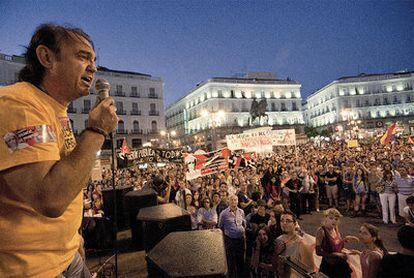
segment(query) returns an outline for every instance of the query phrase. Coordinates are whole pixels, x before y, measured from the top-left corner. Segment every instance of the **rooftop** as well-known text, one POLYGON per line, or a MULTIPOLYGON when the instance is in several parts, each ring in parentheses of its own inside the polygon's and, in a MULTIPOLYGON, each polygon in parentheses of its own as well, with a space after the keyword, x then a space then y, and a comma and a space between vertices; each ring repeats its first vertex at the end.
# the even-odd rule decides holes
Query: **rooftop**
POLYGON ((98 66, 98 71, 103 72, 107 72, 123 74, 135 75, 139 76, 152 77, 151 75, 147 74, 140 73, 136 72, 128 71, 123 71, 110 69, 102 66, 98 66))

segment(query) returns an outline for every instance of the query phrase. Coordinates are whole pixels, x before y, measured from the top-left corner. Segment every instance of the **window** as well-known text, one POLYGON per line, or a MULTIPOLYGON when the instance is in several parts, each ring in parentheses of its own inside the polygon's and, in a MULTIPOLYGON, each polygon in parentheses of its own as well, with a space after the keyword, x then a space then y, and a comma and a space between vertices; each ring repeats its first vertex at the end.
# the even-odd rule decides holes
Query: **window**
POLYGON ((84 128, 87 128, 88 126, 88 120, 85 120, 84 123, 84 128))
POLYGON ((349 95, 349 88, 343 88, 343 92, 345 96, 349 95))
POLYGON ((133 138, 132 141, 132 148, 138 148, 142 146, 142 139, 138 138, 133 138))
POLYGON ((138 91, 136 86, 132 86, 134 87, 131 87, 131 96, 138 96, 138 91))
POLYGON ((348 100, 344 100, 343 104, 344 102, 344 108, 350 108, 348 100))
POLYGON ((276 111, 276 107, 275 103, 271 103, 271 111, 276 111))
POLYGON ((124 113, 123 112, 123 102, 116 102, 117 113, 120 114, 124 113))
POLYGON ((133 130, 134 132, 138 132, 139 130, 139 122, 135 120, 133 123, 133 130))
POLYGON ((292 109, 293 111, 297 111, 298 109, 297 110, 297 105, 294 101, 292 104, 292 109))
POLYGON ((138 103, 133 102, 132 105, 132 110, 134 111, 138 111, 138 103))
POLYGON ((84 109, 89 110, 90 110, 91 104, 91 100, 87 99, 84 99, 84 109))
POLYGON ((281 111, 286 111, 286 107, 285 103, 281 103, 281 111))
POLYGON ((118 129, 117 127, 118 131, 119 132, 124 132, 124 123, 121 119, 118 123, 118 129))
POLYGON ((91 108, 91 101, 88 99, 84 99, 84 106, 82 110, 82 113, 86 113, 87 114, 91 108))
POLYGON ((158 132, 157 131, 157 122, 156 121, 152 121, 151 124, 151 131, 154 133, 158 132))
POLYGON ((217 92, 218 94, 218 98, 222 98, 223 96, 222 90, 218 90, 217 92))
POLYGON ((122 85, 116 85, 116 93, 122 93, 122 85))
POLYGON ((398 98, 395 94, 393 102, 395 104, 399 103, 399 102, 398 98))
POLYGON ((155 92, 155 88, 149 88, 149 98, 157 98, 157 96, 155 92))

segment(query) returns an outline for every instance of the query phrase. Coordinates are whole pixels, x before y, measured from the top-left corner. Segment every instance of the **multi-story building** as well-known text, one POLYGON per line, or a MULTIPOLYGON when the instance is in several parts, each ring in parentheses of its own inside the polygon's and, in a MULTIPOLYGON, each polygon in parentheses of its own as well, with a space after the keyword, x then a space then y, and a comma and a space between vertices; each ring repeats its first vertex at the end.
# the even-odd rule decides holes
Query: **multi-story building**
POLYGON ((297 81, 277 79, 272 73, 250 73, 243 77, 217 77, 209 79, 199 84, 182 98, 168 107, 166 113, 167 130, 175 129, 182 139, 187 138, 186 144, 196 145, 199 138, 204 138, 203 144, 214 140, 210 137, 212 133, 216 133, 218 142, 227 134, 240 132, 245 129, 251 129, 253 124, 275 126, 275 128, 297 128, 299 133, 303 132, 304 121, 302 116, 300 85, 297 81), (254 121, 249 120, 251 107, 254 100, 258 101, 267 100, 266 112, 268 119, 264 122, 254 121))
POLYGON ((382 127, 389 121, 398 121, 404 123, 408 123, 414 119, 414 94, 413 90, 414 82, 414 72, 403 71, 401 72, 382 74, 361 74, 357 76, 343 77, 336 80, 318 90, 308 97, 304 109, 304 116, 307 125, 315 127, 331 127, 351 121, 358 121, 361 127, 369 128, 382 127))
POLYGON ((24 57, 15 55, 12 55, 12 56, 0 53, 0 86, 3 86, 15 83, 18 79, 18 74, 20 70, 24 67, 25 63, 24 57))
MULTIPOLYGON (((113 70, 103 67, 98 67, 98 71, 95 75, 95 80, 102 78, 107 80, 111 85, 110 95, 116 100, 117 112, 119 120, 115 135, 118 149, 121 145, 124 137, 127 139, 128 145, 134 148, 139 147, 144 143, 160 139, 160 131, 165 129, 165 124, 163 96, 163 82, 161 78, 145 74, 134 72, 113 70)), ((79 134, 86 127, 89 110, 94 106, 96 98, 95 88, 91 88, 90 95, 80 98, 69 104, 68 109, 68 114, 75 134, 79 134)), ((4 85, 11 84, 17 81, 18 72, 24 67, 24 58, 19 56, 8 56, 0 53, 0 85, 4 85)))

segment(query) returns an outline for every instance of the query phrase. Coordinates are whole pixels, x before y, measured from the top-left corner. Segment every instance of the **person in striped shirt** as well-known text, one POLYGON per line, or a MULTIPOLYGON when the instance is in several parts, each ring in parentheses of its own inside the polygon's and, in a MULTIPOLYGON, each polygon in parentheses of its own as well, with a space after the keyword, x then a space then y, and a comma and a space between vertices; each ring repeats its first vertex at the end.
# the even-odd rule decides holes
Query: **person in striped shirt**
POLYGON ((406 205, 406 199, 411 196, 414 196, 414 181, 413 177, 409 176, 407 167, 403 164, 399 164, 398 171, 395 171, 395 173, 393 183, 398 192, 398 197, 399 215, 404 218, 404 212, 403 210, 406 205))

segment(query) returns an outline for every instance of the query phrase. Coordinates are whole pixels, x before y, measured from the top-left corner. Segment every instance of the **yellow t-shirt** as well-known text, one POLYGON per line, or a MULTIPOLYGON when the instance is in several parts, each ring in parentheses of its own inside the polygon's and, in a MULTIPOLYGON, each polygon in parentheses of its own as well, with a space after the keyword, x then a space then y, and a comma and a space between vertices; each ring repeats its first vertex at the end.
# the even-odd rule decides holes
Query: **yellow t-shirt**
MULTIPOLYGON (((82 192, 80 192, 68 207, 62 216, 55 218, 49 218, 40 214, 27 204, 16 199, 6 185, 0 184, 0 277, 55 277, 64 271, 72 260, 79 246, 79 239, 78 230, 81 224, 82 216, 82 192)), ((21 82, 10 86, 0 88, 0 171, 19 165, 44 161, 57 161, 71 152, 76 144, 65 107, 29 83, 21 82)), ((61 185, 57 182, 56 187, 61 185)))

